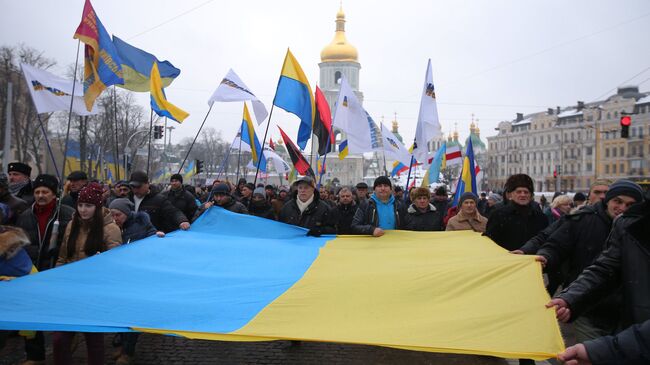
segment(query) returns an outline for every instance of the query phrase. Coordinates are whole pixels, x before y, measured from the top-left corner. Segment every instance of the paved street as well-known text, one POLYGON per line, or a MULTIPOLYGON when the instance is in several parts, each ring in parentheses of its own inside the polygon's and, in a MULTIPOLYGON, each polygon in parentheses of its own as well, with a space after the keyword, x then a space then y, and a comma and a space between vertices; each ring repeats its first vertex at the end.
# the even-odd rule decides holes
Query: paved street
MULTIPOLYGON (((506 365, 517 364, 517 361, 507 361, 503 359, 464 355, 427 353, 370 346, 302 342, 298 347, 285 348, 288 343, 283 341, 250 343, 191 340, 167 336, 144 334, 139 341, 135 364, 278 364, 426 364, 430 365, 443 364, 460 365, 464 364, 491 365, 506 365)), ((0 352, 0 365, 9 365, 19 363, 23 358, 23 340, 18 337, 13 337, 8 340, 7 347, 0 352)), ((85 345, 82 341, 77 348, 74 356, 78 364, 85 364, 85 345)), ((113 364, 111 350, 106 353, 106 364, 113 364)), ((105 336, 106 349, 112 349, 110 344, 112 336, 105 336)), ((48 364, 51 364, 51 346, 48 346, 48 364)), ((547 362, 538 362, 538 364, 550 364, 547 362)))

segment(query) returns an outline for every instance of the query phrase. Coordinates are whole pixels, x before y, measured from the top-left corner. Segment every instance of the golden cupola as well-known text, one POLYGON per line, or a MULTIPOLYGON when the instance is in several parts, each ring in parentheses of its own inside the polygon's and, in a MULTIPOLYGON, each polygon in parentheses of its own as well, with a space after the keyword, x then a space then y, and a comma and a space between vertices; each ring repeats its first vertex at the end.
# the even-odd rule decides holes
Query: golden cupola
POLYGON ((358 53, 356 48, 347 41, 345 34, 345 15, 341 7, 337 14, 336 21, 336 31, 332 42, 321 50, 321 62, 358 62, 358 53))

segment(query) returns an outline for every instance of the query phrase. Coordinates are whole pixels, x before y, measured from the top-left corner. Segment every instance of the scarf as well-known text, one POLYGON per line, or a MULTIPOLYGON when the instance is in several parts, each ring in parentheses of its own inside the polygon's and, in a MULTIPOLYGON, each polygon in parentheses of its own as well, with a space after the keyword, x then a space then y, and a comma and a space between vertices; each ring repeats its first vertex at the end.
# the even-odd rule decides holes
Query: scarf
POLYGON ((9 191, 12 195, 16 195, 22 188, 31 183, 29 182, 31 181, 23 181, 25 182, 21 182, 12 184, 9 185, 9 191))
POLYGON ((303 203, 297 196, 296 199, 296 203, 299 209, 301 214, 304 213, 304 212, 313 201, 314 199, 314 195, 312 195, 307 201, 303 203))

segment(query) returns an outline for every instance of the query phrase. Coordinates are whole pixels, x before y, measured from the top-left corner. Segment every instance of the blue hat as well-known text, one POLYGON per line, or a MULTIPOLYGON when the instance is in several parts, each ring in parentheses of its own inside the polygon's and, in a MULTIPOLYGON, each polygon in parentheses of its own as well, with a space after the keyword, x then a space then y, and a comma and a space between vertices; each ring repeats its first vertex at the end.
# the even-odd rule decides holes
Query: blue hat
POLYGON ((637 184, 629 180, 625 179, 618 180, 610 185, 608 190, 605 196, 604 203, 607 204, 609 200, 613 199, 615 197, 620 195, 624 195, 633 198, 637 202, 643 201, 643 189, 637 184))

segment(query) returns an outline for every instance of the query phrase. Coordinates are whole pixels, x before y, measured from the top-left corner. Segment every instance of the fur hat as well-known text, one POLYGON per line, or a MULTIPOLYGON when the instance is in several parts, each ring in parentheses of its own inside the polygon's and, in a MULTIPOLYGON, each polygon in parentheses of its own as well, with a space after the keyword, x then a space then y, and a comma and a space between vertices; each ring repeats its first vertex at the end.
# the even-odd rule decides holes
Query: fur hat
POLYGON ((103 203, 103 189, 98 183, 94 183, 94 182, 87 185, 87 186, 80 190, 78 198, 77 203, 87 203, 95 205, 97 207, 101 207, 103 203))
POLYGON ((8 168, 8 172, 18 172, 30 177, 32 168, 28 165, 21 162, 13 162, 9 164, 8 168))
POLYGON ((417 198, 422 197, 426 197, 428 201, 429 199, 430 201, 431 195, 429 189, 425 187, 417 187, 419 188, 412 189, 410 192, 410 197, 411 201, 415 201, 417 198))
POLYGON ((506 182, 504 186, 504 190, 508 193, 512 192, 518 188, 522 187, 527 189, 532 195, 534 192, 534 185, 533 181, 529 175, 523 174, 514 174, 509 177, 506 182))
POLYGON ((57 194, 59 183, 58 179, 54 175, 42 174, 37 176, 32 185, 34 190, 39 187, 45 187, 51 190, 55 194, 57 194))
POLYGON ((0 258, 10 259, 16 255, 22 247, 30 244, 30 241, 25 232, 20 228, 9 226, 0 226, 0 258))

